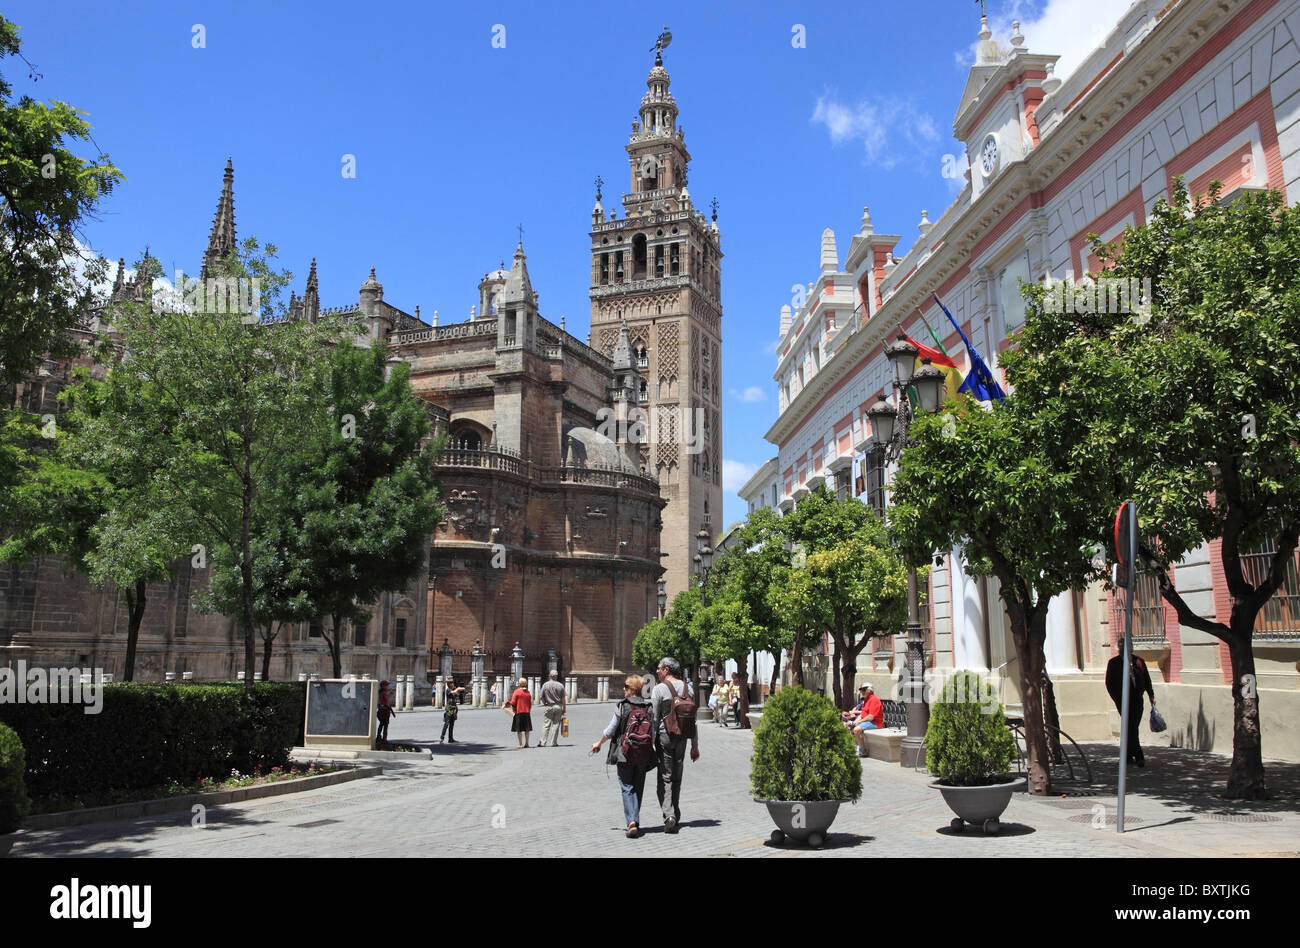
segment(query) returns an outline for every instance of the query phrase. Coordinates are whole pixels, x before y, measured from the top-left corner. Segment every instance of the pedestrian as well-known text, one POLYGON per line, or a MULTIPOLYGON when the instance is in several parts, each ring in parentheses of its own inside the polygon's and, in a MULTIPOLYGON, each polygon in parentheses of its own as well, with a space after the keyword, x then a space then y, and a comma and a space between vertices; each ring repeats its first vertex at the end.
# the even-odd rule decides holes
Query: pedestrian
POLYGON ((729 706, 738 728, 746 728, 749 722, 743 719, 741 713, 741 693, 744 686, 741 684, 739 673, 735 671, 732 675, 729 691, 729 706))
POLYGON ((497 702, 498 688, 498 684, 494 681, 491 686, 489 697, 489 704, 495 707, 497 702))
POLYGON ((543 736, 537 747, 546 746, 549 742, 551 746, 557 746, 567 705, 567 696, 564 686, 558 680, 558 671, 552 670, 549 674, 549 679, 541 688, 541 700, 544 707, 544 725, 543 736))
POLYGON ((626 837, 635 839, 639 834, 640 809, 643 797, 646 773, 654 761, 654 723, 650 714, 649 701, 642 696, 643 680, 641 676, 633 675, 627 678, 623 687, 623 697, 601 738, 591 746, 591 754, 597 753, 606 740, 611 741, 606 764, 616 764, 626 824, 626 837))
POLYGON ((377 736, 379 742, 387 743, 388 737, 388 727, 390 718, 396 713, 391 704, 389 693, 389 681, 380 681, 380 688, 378 697, 377 716, 378 721, 377 736))
POLYGON ((529 746, 530 733, 532 729, 531 712, 532 697, 527 688, 527 678, 520 678, 507 706, 513 709, 514 713, 511 730, 517 735, 517 740, 520 748, 525 748, 529 746))
POLYGON ((444 691, 444 712, 442 732, 438 743, 442 743, 444 736, 449 743, 457 743, 454 738, 454 728, 458 713, 459 696, 466 690, 463 686, 459 688, 455 686, 454 676, 447 679, 444 691))
POLYGON ((681 666, 674 658, 664 657, 655 669, 658 682, 651 691, 651 713, 655 728, 658 762, 656 789, 663 815, 665 832, 672 834, 677 832, 680 821, 680 797, 687 743, 691 744, 690 756, 693 762, 699 759, 698 736, 695 724, 695 706, 689 684, 681 679, 681 666))
MULTIPOLYGON (((1146 692, 1150 697, 1153 709, 1156 705, 1152 681, 1146 663, 1140 656, 1132 655, 1130 659, 1130 717, 1128 723, 1127 760, 1145 768, 1145 759, 1140 745, 1139 726, 1143 716, 1144 707, 1142 693, 1146 692)), ((1106 671, 1106 688, 1121 717, 1121 727, 1124 727, 1122 704, 1123 658, 1122 652, 1123 646, 1121 641, 1116 647, 1118 653, 1109 660, 1106 671)))

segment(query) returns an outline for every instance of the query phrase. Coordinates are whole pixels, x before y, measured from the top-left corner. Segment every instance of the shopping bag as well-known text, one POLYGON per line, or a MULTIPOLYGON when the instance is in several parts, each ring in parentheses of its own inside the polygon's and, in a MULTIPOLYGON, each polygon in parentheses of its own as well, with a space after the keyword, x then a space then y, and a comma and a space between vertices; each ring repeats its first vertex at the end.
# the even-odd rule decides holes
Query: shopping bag
POLYGON ((1163 716, 1153 704, 1150 712, 1149 723, 1150 730, 1154 733, 1159 733, 1167 730, 1167 724, 1163 716))

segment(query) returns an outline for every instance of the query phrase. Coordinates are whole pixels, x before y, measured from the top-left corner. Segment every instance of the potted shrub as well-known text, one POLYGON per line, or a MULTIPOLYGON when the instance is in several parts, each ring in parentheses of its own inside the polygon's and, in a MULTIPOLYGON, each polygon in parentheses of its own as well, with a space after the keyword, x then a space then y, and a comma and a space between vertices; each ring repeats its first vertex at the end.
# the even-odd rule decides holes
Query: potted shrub
POLYGON ((1014 739, 1005 721, 1002 709, 991 688, 979 675, 961 671, 946 683, 939 698, 932 706, 925 739, 927 765, 931 773, 939 778, 930 785, 938 789, 956 816, 950 825, 954 831, 961 831, 966 823, 982 826, 986 833, 996 833, 1000 830, 999 818, 1009 803, 1013 792, 1025 785, 1024 778, 1010 779, 1006 773, 1015 753, 1014 739))
POLYGON ((839 712, 827 697, 794 686, 781 689, 765 703, 760 725, 755 731, 750 784, 756 801, 765 804, 778 827, 772 834, 772 842, 781 843, 787 836, 815 847, 821 846, 842 802, 855 802, 861 794, 861 766, 852 737, 841 721, 839 712))
POLYGON ((29 812, 30 804, 25 785, 25 755, 23 746, 16 732, 0 722, 0 857, 6 856, 12 845, 15 833, 29 812))

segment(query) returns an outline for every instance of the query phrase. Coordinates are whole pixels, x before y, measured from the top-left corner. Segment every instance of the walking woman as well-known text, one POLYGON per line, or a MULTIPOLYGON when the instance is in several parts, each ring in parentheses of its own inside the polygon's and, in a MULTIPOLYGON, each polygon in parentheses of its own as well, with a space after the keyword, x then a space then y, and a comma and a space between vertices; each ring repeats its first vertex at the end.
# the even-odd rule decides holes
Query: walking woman
POLYGON ((524 748, 530 746, 530 734, 532 729, 531 714, 532 697, 527 688, 527 679, 520 678, 516 689, 513 693, 507 706, 513 709, 514 713, 511 730, 516 733, 519 747, 524 748))
POLYGON ((444 693, 444 714, 442 732, 438 743, 443 743, 444 736, 451 743, 457 743, 454 738, 454 728, 458 712, 459 696, 465 691, 464 687, 456 687, 454 677, 448 679, 444 693))
POLYGON ((623 687, 623 698, 599 741, 592 745, 591 753, 596 754, 607 739, 611 742, 606 762, 616 764, 626 823, 626 837, 635 839, 639 834, 639 812, 644 793, 646 772, 654 763, 654 728, 650 713, 650 702, 641 694, 644 683, 642 677, 634 675, 627 678, 623 687))

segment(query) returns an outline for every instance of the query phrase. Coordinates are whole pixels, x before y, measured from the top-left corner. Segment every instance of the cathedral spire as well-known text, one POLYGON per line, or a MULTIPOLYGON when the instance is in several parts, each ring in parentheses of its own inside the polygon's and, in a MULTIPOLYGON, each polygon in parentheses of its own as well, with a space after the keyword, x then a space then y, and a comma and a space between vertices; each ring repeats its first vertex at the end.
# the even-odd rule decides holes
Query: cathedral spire
POLYGON ((229 156, 224 170, 222 191, 214 218, 208 247, 205 253, 200 277, 205 280, 211 276, 215 276, 220 261, 235 249, 235 226, 233 200, 233 167, 229 156))
POLYGON ((319 318, 320 310, 316 258, 313 256, 303 298, 304 315, 309 321, 314 322, 319 318))

